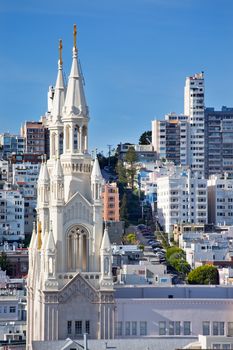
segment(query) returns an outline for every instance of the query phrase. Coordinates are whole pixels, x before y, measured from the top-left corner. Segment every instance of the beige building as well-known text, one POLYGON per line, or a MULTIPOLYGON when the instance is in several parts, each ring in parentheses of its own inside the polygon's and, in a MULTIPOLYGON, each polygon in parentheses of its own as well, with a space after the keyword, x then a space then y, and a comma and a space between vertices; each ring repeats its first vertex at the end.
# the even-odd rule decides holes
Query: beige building
POLYGON ((118 222, 120 220, 119 215, 119 191, 116 183, 106 183, 103 187, 102 197, 103 201, 103 220, 106 221, 114 221, 118 222))

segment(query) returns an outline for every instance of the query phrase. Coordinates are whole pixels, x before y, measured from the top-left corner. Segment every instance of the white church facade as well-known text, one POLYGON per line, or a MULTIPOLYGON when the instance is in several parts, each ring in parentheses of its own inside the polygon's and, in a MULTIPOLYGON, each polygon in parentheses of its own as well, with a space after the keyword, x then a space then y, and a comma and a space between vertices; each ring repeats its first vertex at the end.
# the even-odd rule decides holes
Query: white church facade
POLYGON ((101 192, 103 182, 97 158, 93 164, 88 149, 88 130, 89 116, 83 89, 82 78, 78 62, 78 51, 76 45, 76 27, 75 27, 72 65, 67 88, 64 83, 62 68, 62 45, 60 41, 60 56, 58 64, 58 74, 53 97, 51 112, 47 117, 50 134, 50 158, 42 164, 38 182, 37 222, 34 228, 29 249, 28 298, 28 310, 27 349, 31 348, 32 341, 39 340, 51 340, 66 339, 69 335, 78 338, 85 332, 93 339, 114 338, 114 305, 113 286, 111 270, 111 249, 107 230, 103 231, 101 192), (61 148, 60 139, 64 140, 61 148))

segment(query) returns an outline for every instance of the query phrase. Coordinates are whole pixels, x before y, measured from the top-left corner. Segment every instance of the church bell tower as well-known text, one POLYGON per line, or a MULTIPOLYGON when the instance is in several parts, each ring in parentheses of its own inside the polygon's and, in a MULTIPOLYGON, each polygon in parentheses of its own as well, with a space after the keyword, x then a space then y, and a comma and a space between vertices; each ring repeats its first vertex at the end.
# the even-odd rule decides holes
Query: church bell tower
POLYGON ((62 42, 59 42, 59 56, 57 77, 48 124, 50 132, 50 158, 42 164, 38 181, 37 221, 34 226, 29 251, 29 269, 27 285, 28 297, 27 349, 32 350, 32 341, 75 339, 82 338, 84 333, 88 333, 91 339, 110 339, 114 337, 114 298, 111 265, 112 254, 107 229, 103 232, 102 207, 101 194, 103 181, 97 157, 93 162, 88 150, 88 135, 89 111, 86 102, 83 85, 83 79, 79 64, 76 40, 77 30, 74 25, 74 40, 72 52, 72 64, 67 86, 66 87, 63 79, 62 42))

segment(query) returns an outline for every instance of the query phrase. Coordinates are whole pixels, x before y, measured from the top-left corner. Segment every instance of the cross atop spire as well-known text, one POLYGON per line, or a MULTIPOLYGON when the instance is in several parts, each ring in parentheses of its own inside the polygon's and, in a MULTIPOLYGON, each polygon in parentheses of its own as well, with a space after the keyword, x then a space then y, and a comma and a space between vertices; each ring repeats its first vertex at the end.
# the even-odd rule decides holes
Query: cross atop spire
POLYGON ((74 24, 73 37, 74 42, 73 45, 74 49, 77 50, 77 29, 76 24, 74 24))
POLYGON ((62 59, 62 52, 63 44, 62 46, 62 41, 60 38, 59 43, 59 63, 62 67, 63 62, 62 59))

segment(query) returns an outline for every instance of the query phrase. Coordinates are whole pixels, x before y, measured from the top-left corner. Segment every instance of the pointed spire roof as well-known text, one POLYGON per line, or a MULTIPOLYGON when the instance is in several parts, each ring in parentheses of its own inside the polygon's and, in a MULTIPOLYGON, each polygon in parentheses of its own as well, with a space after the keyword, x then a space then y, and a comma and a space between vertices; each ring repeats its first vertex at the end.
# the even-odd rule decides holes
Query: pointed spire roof
POLYGON ((98 159, 96 155, 94 162, 91 175, 91 180, 94 181, 103 181, 102 173, 101 172, 98 159))
POLYGON ((111 251, 111 245, 109 237, 107 224, 105 224, 104 234, 102 240, 101 247, 101 251, 109 251, 107 252, 111 251))
POLYGON ((40 170, 38 178, 38 183, 41 182, 43 170, 44 163, 42 162, 40 165, 40 170))
POLYGON ((62 179, 63 177, 63 169, 61 163, 60 158, 59 156, 56 160, 53 172, 53 177, 56 179, 62 179))
POLYGON ((50 224, 51 226, 48 237, 46 247, 46 251, 54 252, 56 248, 53 234, 52 227, 52 223, 50 224))
POLYGON ((54 92, 53 104, 51 112, 53 123, 57 123, 61 122, 62 113, 63 105, 64 107, 65 95, 65 87, 63 74, 62 49, 62 40, 60 40, 59 43, 59 54, 58 69, 58 73, 55 87, 54 92))
POLYGON ((35 243, 36 235, 35 222, 33 222, 33 227, 32 234, 30 242, 29 249, 33 249, 35 243))
POLYGON ((74 27, 74 39, 73 54, 73 58, 71 70, 69 78, 67 87, 67 91, 65 100, 64 109, 63 111, 65 115, 73 114, 88 118, 88 110, 85 97, 83 86, 83 79, 78 60, 78 51, 76 45, 76 37, 77 33, 76 28, 76 24, 74 27))
POLYGON ((48 184, 50 180, 49 174, 48 171, 47 164, 48 163, 44 162, 42 168, 41 175, 40 173, 40 178, 39 178, 41 183, 46 184, 48 184))

